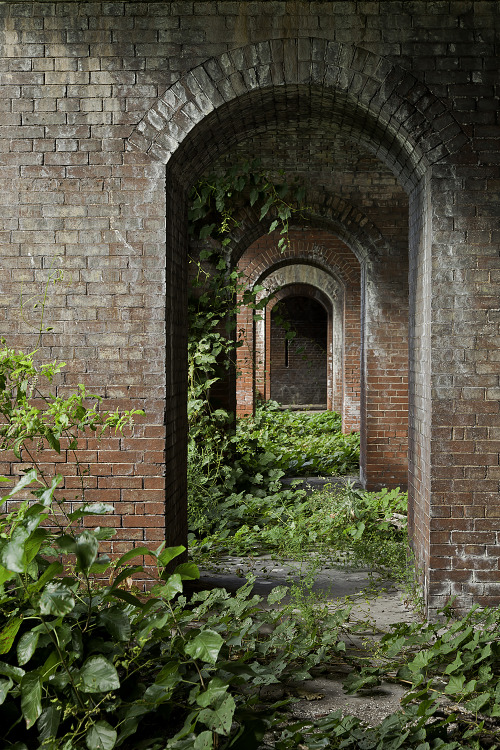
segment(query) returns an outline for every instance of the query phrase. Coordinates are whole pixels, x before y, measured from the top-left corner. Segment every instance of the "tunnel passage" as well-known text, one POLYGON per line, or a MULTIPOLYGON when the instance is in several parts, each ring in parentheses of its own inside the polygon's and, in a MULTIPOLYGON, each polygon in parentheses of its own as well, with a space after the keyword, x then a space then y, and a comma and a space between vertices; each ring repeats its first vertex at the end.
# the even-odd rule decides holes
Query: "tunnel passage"
POLYGON ((270 397, 286 407, 299 407, 322 410, 327 409, 328 319, 328 311, 317 301, 305 296, 299 296, 292 293, 274 305, 270 317, 269 365, 270 369, 270 397))
POLYGON ((431 440, 435 430, 433 414, 450 421, 444 400, 433 410, 435 392, 431 334, 432 304, 440 299, 432 295, 432 257, 437 252, 446 264, 446 250, 431 217, 431 197, 438 198, 432 172, 438 161, 451 168, 468 138, 443 105, 417 78, 373 53, 348 44, 312 39, 285 39, 230 51, 196 68, 170 87, 150 110, 128 139, 130 148, 137 148, 167 165, 167 369, 167 464, 174 472, 169 507, 174 526, 168 538, 185 538, 184 505, 186 372, 180 365, 186 345, 186 325, 183 319, 188 241, 185 223, 187 192, 205 170, 212 167, 222 158, 238 158, 240 146, 254 157, 271 153, 273 135, 296 142, 302 151, 280 152, 274 167, 304 178, 307 192, 323 191, 329 211, 324 223, 351 246, 362 266, 361 447, 361 478, 366 487, 406 483, 408 457, 411 495, 410 514, 413 546, 432 608, 446 595, 431 553, 431 527, 444 526, 430 521, 437 466, 431 454, 431 440), (346 141, 350 146, 351 163, 336 170, 336 160, 344 160, 346 141), (358 157, 367 161, 369 179, 364 179, 356 167, 358 157), (365 226, 377 229, 363 241, 365 226), (410 400, 410 438, 408 443, 408 396, 410 400))
POLYGON ((324 294, 326 307, 333 312, 328 318, 327 409, 338 411, 342 417, 342 430, 347 433, 360 429, 361 335, 361 267, 358 259, 348 246, 332 233, 323 229, 316 229, 309 224, 302 227, 295 226, 289 230, 285 250, 278 247, 279 233, 264 234, 251 244, 239 255, 238 268, 244 276, 248 287, 262 286, 263 290, 256 298, 272 294, 272 299, 258 319, 243 305, 237 315, 237 331, 242 334, 243 344, 237 351, 237 370, 236 393, 237 415, 242 416, 252 413, 257 399, 266 400, 270 398, 269 312, 274 301, 280 298, 282 288, 294 284, 304 285, 309 290, 313 289, 318 296, 324 294))

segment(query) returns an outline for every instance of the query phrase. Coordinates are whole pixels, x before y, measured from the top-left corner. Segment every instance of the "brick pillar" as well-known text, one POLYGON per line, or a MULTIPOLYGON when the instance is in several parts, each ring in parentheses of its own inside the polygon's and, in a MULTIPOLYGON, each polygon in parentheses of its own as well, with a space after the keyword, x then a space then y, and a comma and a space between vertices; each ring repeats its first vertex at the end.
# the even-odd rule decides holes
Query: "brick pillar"
POLYGON ((408 257, 394 255, 393 257, 384 257, 365 268, 364 299, 362 385, 362 435, 361 480, 368 489, 375 489, 384 485, 407 487, 408 379, 408 257))

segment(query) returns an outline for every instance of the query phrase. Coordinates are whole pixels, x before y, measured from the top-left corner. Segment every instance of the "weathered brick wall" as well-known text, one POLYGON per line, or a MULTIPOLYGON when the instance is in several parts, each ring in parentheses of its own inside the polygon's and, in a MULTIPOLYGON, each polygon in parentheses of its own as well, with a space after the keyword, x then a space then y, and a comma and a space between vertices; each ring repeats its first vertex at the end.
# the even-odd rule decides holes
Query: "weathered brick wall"
POLYGON ((153 541, 165 535, 162 508, 168 498, 168 539, 181 539, 185 525, 183 468, 185 460, 185 192, 201 172, 223 160, 251 154, 304 181, 310 214, 357 253, 363 269, 362 429, 366 437, 363 461, 368 475, 389 469, 396 477, 405 451, 406 335, 409 303, 410 474, 416 549, 431 612, 454 593, 463 605, 500 602, 499 560, 499 404, 498 353, 499 244, 498 2, 491 0, 297 2, 196 2, 11 2, 0 4, 0 108, 1 326, 13 345, 29 347, 35 339, 18 314, 21 282, 37 295, 50 268, 63 268, 66 280, 52 290, 48 312, 55 332, 44 336, 40 357, 63 356, 69 364, 57 387, 63 392, 80 380, 104 396, 106 405, 143 406, 148 414, 133 436, 100 445, 82 444, 82 456, 94 463, 91 492, 122 504, 114 521, 123 540, 153 541), (392 451, 381 454, 387 437, 376 429, 390 416, 395 419, 392 451), (392 377, 398 396, 386 393, 392 377))

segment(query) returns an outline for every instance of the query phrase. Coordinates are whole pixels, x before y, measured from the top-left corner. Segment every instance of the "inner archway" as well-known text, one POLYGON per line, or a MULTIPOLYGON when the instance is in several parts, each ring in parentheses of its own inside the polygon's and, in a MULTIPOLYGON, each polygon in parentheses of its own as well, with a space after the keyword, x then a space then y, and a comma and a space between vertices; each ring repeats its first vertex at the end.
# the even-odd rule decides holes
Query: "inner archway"
POLYGON ((288 293, 275 304, 270 312, 269 358, 270 388, 271 399, 278 402, 287 408, 299 408, 319 410, 327 410, 328 374, 328 333, 331 328, 331 311, 311 296, 306 295, 306 290, 287 289, 288 293))
POLYGON ((167 305, 167 422, 172 439, 167 443, 168 463, 173 479, 170 498, 171 539, 185 538, 183 473, 185 465, 185 374, 179 366, 185 350, 185 322, 182 315, 185 292, 187 241, 185 221, 186 192, 200 174, 221 158, 234 159, 242 149, 254 155, 272 155, 273 132, 279 140, 294 135, 309 161, 300 161, 291 153, 292 172, 305 179, 306 191, 321 188, 332 202, 362 207, 379 229, 383 242, 371 252, 357 243, 358 226, 352 225, 353 211, 340 212, 338 231, 349 234, 355 247, 365 253, 363 262, 362 445, 362 476, 366 485, 378 486, 382 465, 395 482, 406 479, 407 442, 402 424, 406 384, 408 299, 410 303, 410 477, 413 541, 418 561, 426 576, 430 560, 429 505, 431 496, 430 445, 431 431, 430 282, 432 226, 430 220, 430 170, 433 164, 451 157, 466 140, 457 123, 447 116, 446 109, 418 80, 368 51, 324 40, 294 39, 254 45, 228 53, 196 69, 168 89, 136 129, 129 142, 167 165, 167 285, 170 292, 167 305), (353 147, 351 169, 334 170, 335 160, 344 154, 346 141, 353 147), (362 181, 354 164, 363 153, 370 164, 370 180, 362 181), (334 178, 339 175, 349 177, 338 186, 334 178), (390 385, 397 387, 394 398, 387 392, 390 385), (385 198, 376 193, 385 185, 385 198), (411 291, 408 295, 408 265, 411 291), (318 168, 324 158, 325 169, 318 168))

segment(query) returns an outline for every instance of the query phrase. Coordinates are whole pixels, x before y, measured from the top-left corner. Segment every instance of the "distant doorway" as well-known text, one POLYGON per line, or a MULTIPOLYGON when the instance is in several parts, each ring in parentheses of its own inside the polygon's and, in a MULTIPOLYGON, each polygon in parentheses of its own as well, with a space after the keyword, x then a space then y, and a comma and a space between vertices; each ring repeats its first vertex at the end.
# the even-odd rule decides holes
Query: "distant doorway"
POLYGON ((271 314, 270 359, 270 398, 288 407, 302 407, 312 409, 327 409, 328 315, 324 307, 316 300, 301 296, 294 296, 283 299, 274 307, 271 314))

